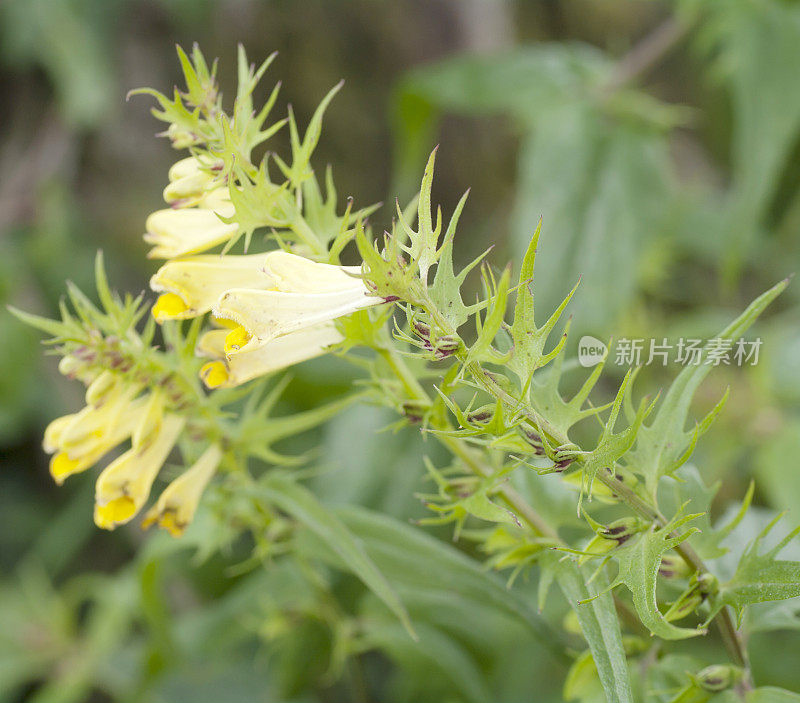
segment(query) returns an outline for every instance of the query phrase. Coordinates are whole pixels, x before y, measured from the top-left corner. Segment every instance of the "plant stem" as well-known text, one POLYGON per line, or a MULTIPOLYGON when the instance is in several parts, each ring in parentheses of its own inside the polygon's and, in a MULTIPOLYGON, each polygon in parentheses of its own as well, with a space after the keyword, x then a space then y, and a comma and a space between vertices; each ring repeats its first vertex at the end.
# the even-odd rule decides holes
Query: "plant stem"
MULTIPOLYGON (((515 489, 504 485, 498 492, 499 496, 510 509, 528 524, 537 535, 560 541, 557 533, 515 489)), ((431 398, 399 355, 391 347, 377 349, 380 355, 403 385, 410 398, 426 404, 431 404, 431 398)), ((486 477, 493 473, 493 469, 484 464, 478 454, 461 439, 437 434, 437 440, 458 458, 477 476, 486 477)), ((447 424, 443 424, 434 428, 441 430, 453 429, 447 424)))
MULTIPOLYGON (((522 412, 529 421, 538 429, 549 436, 556 445, 568 444, 569 440, 567 436, 522 400, 515 398, 501 387, 478 361, 467 361, 467 355, 463 350, 456 354, 478 386, 507 406, 513 412, 522 412)), ((668 522, 657 508, 646 501, 639 494, 616 478, 611 471, 607 473, 600 471, 596 477, 633 510, 641 516, 660 527, 664 527, 668 522)), ((723 606, 714 621, 719 631, 725 647, 734 663, 745 669, 745 681, 749 681, 749 661, 746 648, 740 634, 735 626, 729 608, 723 606)), ((685 542, 676 547, 676 551, 686 563, 700 574, 708 573, 708 568, 693 548, 685 542)), ((422 294, 423 307, 435 324, 447 335, 457 335, 455 331, 426 294, 422 294)), ((574 461, 582 463, 586 460, 583 456, 577 455, 574 461)))

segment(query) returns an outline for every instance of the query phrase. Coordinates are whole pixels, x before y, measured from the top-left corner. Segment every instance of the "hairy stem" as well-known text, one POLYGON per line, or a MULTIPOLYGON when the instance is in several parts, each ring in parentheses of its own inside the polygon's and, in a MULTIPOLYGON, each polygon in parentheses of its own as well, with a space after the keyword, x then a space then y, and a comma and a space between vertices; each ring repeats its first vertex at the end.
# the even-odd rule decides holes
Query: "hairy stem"
MULTIPOLYGON (((543 417, 532 407, 521 399, 514 397, 502 388, 478 361, 467 361, 466 352, 462 351, 456 355, 478 386, 501 402, 513 412, 522 412, 533 425, 546 434, 555 445, 567 444, 569 440, 567 436, 543 417)), ((645 500, 637 493, 614 476, 612 470, 607 473, 600 471, 596 477, 634 511, 644 518, 660 527, 664 527, 668 522, 657 508, 645 500)), ((719 631, 725 647, 734 663, 746 670, 746 681, 749 677, 749 661, 745 645, 733 621, 730 610, 724 606, 714 621, 719 631)), ((445 334, 455 335, 456 331, 424 292, 420 297, 424 309, 435 323, 445 334)), ((708 569, 700 557, 685 541, 675 550, 687 564, 699 574, 708 573, 708 569)), ((586 460, 579 454, 574 461, 581 463, 586 460)))
MULTIPOLYGON (((505 485, 499 489, 498 494, 505 504, 516 514, 528 524, 537 535, 559 541, 558 534, 517 491, 505 485)), ((431 404, 431 398, 399 355, 392 348, 382 348, 378 350, 381 356, 403 385, 410 398, 427 404, 431 404)), ((437 440, 459 459, 477 476, 486 477, 493 473, 493 469, 484 464, 479 454, 460 439, 437 434, 437 440)), ((449 424, 442 423, 434 429, 443 430, 452 429, 449 424)))

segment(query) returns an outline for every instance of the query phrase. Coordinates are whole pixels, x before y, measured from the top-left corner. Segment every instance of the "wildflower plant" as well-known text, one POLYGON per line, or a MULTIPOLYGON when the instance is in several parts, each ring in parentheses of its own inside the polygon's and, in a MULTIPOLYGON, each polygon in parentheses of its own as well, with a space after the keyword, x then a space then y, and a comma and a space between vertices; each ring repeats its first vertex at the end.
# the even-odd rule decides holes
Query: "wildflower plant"
MULTIPOLYGON (((119 450, 96 478, 95 523, 109 530, 137 518, 180 538, 211 490, 215 529, 200 551, 207 554, 239 530, 256 537, 255 561, 302 549, 299 532, 311 533, 329 562, 356 575, 403 624, 409 647, 424 641, 425 612, 412 613, 367 548, 383 533, 398 565, 423 561, 427 548, 405 529, 389 535, 377 516, 331 511, 303 483, 314 457, 281 455, 272 445, 331 419, 355 400, 385 406, 443 450, 418 457, 429 478, 418 493, 430 513, 420 525, 446 525, 456 539, 509 577, 509 588, 491 596, 514 613, 518 575, 538 582, 537 608, 547 614, 560 590, 577 625, 560 633, 546 620, 537 624, 555 657, 570 661, 564 696, 586 700, 631 701, 788 700, 777 689, 755 685, 749 667, 744 615, 753 605, 800 596, 800 564, 780 557, 800 527, 776 540, 778 517, 743 552, 732 574, 719 566, 732 544, 726 539, 748 513, 753 487, 726 521, 709 519, 713 495, 690 462, 695 446, 724 406, 727 393, 706 417, 694 422, 689 408, 711 364, 685 367, 663 394, 639 398, 634 368, 606 401, 594 402, 603 362, 567 393, 569 300, 579 294, 577 282, 553 312, 535 308, 538 223, 518 271, 496 268, 485 253, 458 271, 453 257, 465 194, 447 219, 431 200, 436 151, 430 155, 415 202, 397 209, 388 231, 374 233, 368 218, 377 208, 341 204, 329 169, 322 178, 312 165, 325 111, 341 84, 327 94, 303 131, 292 113, 273 121, 279 87, 257 108, 253 96, 274 55, 256 69, 239 50, 237 92, 227 111, 215 72, 196 47, 190 55, 178 50, 187 86, 170 96, 148 89, 133 92, 155 98, 154 116, 167 126, 163 133, 184 156, 169 170, 165 204, 144 222, 150 258, 163 261, 150 280, 156 302, 112 293, 99 255, 96 269, 98 305, 71 285, 58 322, 17 311, 17 316, 46 333, 64 374, 86 385, 86 407, 50 423, 43 438, 55 482, 92 469, 119 450), (290 417, 275 414, 291 366, 327 354, 349 361, 361 376, 354 393, 290 417), (683 647, 682 641, 700 638, 723 644, 728 657, 711 662, 683 647), (253 156, 258 147, 287 132, 290 153, 253 156), (154 489, 167 461, 184 466, 160 493, 154 489), (467 282, 479 279, 483 295, 468 303, 467 282), (658 688, 670 673, 672 689, 658 688)), ((368 649, 393 649, 357 618, 337 630, 343 646, 331 655, 331 672, 342 672, 342 661, 368 649)), ((714 337, 738 339, 788 284, 781 280, 714 337)), ((476 576, 464 574, 451 591, 469 590, 476 576)))

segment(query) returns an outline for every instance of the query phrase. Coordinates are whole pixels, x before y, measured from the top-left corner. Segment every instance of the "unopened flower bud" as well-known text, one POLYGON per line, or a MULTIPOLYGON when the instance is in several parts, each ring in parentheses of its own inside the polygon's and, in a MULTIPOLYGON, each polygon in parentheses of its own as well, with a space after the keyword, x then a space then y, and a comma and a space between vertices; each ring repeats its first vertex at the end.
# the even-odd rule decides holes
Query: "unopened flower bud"
POLYGON ((658 574, 667 579, 679 578, 687 576, 689 572, 688 566, 684 560, 678 556, 673 554, 663 554, 658 574))
POLYGON ((118 383, 118 379, 116 375, 109 371, 103 371, 87 388, 85 399, 87 404, 97 408, 104 404, 109 397, 113 394, 117 387, 118 383))
POLYGON ((404 401, 401 405, 401 412, 410 423, 420 423, 424 418, 426 413, 429 409, 429 405, 418 401, 404 401))
POLYGON ((173 148, 178 149, 184 149, 194 145, 200 142, 196 135, 190 131, 180 127, 176 123, 172 123, 164 133, 171 141, 173 148))
POLYGON ((434 354, 437 360, 440 360, 450 356, 458 351, 461 345, 461 341, 457 336, 451 335, 447 335, 438 338, 433 344, 433 348, 434 354))
POLYGON ((710 594, 718 592, 719 586, 718 580, 713 574, 706 572, 699 575, 696 579, 697 589, 704 597, 710 594))
POLYGON ((428 340, 430 336, 430 326, 421 320, 415 319, 413 322, 413 326, 414 330, 419 337, 423 339, 428 340))
POLYGON ((76 376, 84 365, 77 357, 70 355, 66 355, 59 361, 58 368, 59 372, 63 375, 71 378, 76 376))
POLYGON ((680 598, 674 603, 664 615, 665 619, 669 622, 683 619, 694 612, 702 603, 704 598, 697 590, 682 594, 680 598))
POLYGON ((486 423, 493 417, 494 413, 493 407, 489 406, 484 406, 468 413, 467 416, 467 420, 471 423, 486 423))
POLYGON ((613 522, 598 532, 598 535, 608 540, 616 541, 620 545, 627 541, 632 536, 642 530, 643 526, 642 522, 636 518, 632 517, 628 517, 613 522))
POLYGON ((695 678, 697 685, 704 690, 709 692, 716 693, 724 691, 731 687, 741 679, 741 670, 735 667, 728 665, 712 665, 698 672, 695 678))

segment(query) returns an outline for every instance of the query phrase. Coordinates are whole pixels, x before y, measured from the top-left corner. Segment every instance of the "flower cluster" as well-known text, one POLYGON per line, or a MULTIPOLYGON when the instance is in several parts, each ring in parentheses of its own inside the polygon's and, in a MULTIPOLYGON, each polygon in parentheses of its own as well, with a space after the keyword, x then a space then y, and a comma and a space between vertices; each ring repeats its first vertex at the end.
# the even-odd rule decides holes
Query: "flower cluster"
POLYGON ((234 255, 205 255, 177 258, 162 266, 151 280, 151 288, 161 294, 152 310, 158 322, 191 318, 210 312, 220 328, 207 331, 199 341, 198 352, 211 358, 201 371, 203 380, 210 388, 238 385, 253 378, 323 354, 331 346, 343 340, 332 321, 363 308, 382 303, 383 299, 372 295, 362 280, 360 267, 345 267, 319 263, 284 250, 277 250, 264 254, 234 255))
MULTIPOLYGON (((52 456, 50 472, 57 483, 89 468, 127 442, 130 446, 104 469, 97 480, 95 523, 106 530, 128 522, 144 508, 159 473, 190 422, 197 423, 200 404, 221 405, 206 396, 196 375, 211 389, 234 386, 325 353, 344 338, 335 320, 359 310, 386 302, 367 286, 362 269, 321 262, 339 260, 330 252, 338 236, 340 249, 350 237, 352 223, 367 212, 336 214, 336 194, 329 179, 324 199, 308 162, 317 140, 323 111, 338 87, 324 99, 301 141, 293 117, 264 126, 278 89, 254 119, 250 94, 271 60, 254 71, 240 51, 240 83, 231 117, 224 113, 213 76, 197 50, 191 62, 182 52, 188 92, 176 94, 175 102, 153 91, 163 110, 153 114, 171 124, 166 133, 175 149, 190 148, 191 154, 173 164, 163 196, 167 206, 146 217, 144 241, 151 246, 148 258, 167 260, 151 279, 151 288, 159 294, 141 339, 133 328, 144 311, 138 299, 121 302, 109 292, 99 259, 98 290, 105 312, 94 307, 78 290, 69 291, 78 316, 56 324, 29 316, 28 321, 53 334, 53 342, 61 345, 63 372, 87 384, 85 409, 53 421, 45 432, 44 447, 52 456), (271 182, 265 162, 258 168, 249 160, 252 149, 288 122, 292 135, 292 166, 274 157, 287 180, 281 185, 271 182), (265 226, 282 230, 281 248, 261 253, 227 254, 228 250, 243 236, 247 249, 254 231, 265 226), (150 346, 157 324, 161 327, 165 350, 150 346), (119 357, 119 344, 133 343, 125 360, 119 357), (179 321, 194 320, 184 341, 179 321), (74 350, 88 354, 86 360, 74 356, 74 350), (212 327, 200 334, 205 319, 212 327), (173 386, 178 371, 180 392, 173 386)), ((177 537, 191 521, 203 492, 223 459, 220 427, 208 436, 209 446, 195 463, 169 485, 143 519, 144 528, 156 522, 177 537)), ((298 428, 321 420, 330 410, 323 408, 295 422, 298 428)), ((275 436, 292 431, 293 424, 287 422, 275 436)), ((201 415, 213 419, 216 409, 201 415)))
MULTIPOLYGON (((43 444, 46 451, 52 454, 49 471, 59 485, 69 476, 87 470, 107 454, 129 440, 130 448, 114 459, 97 478, 94 519, 99 528, 110 529, 128 522, 141 510, 148 499, 154 482, 186 425, 186 417, 171 410, 165 393, 158 389, 148 389, 137 383, 127 381, 123 374, 107 370, 96 375, 88 386, 86 394, 86 406, 78 412, 55 419, 46 429, 43 444)), ((211 479, 222 457, 220 446, 211 445, 198 462, 170 484, 145 519, 145 526, 156 522, 178 536, 192 519, 203 490, 211 479)))

